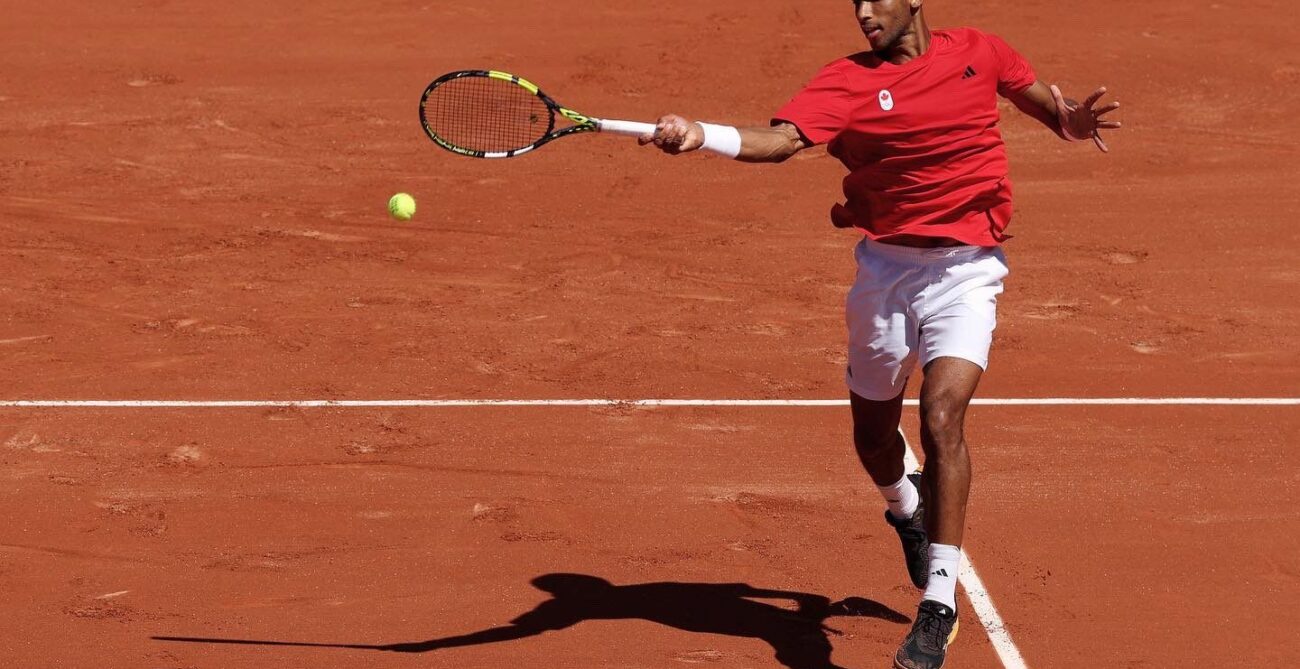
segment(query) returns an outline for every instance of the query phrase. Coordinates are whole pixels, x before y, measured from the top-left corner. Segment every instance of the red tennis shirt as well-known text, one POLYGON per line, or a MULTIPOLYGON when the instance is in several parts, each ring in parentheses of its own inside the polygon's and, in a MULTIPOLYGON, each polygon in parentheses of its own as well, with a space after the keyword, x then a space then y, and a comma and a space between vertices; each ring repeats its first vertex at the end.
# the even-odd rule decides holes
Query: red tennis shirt
POLYGON ((856 227, 875 240, 901 235, 947 237, 970 245, 995 246, 1009 237, 1003 233, 1011 218, 1011 191, 1005 147, 998 127, 997 94, 1021 93, 1037 80, 1028 62, 1002 39, 968 28, 933 31, 929 50, 901 66, 883 61, 866 51, 825 65, 812 81, 775 115, 772 123, 790 122, 813 144, 828 143, 828 151, 851 171, 842 183, 846 202, 834 206, 831 218, 838 227, 856 227))

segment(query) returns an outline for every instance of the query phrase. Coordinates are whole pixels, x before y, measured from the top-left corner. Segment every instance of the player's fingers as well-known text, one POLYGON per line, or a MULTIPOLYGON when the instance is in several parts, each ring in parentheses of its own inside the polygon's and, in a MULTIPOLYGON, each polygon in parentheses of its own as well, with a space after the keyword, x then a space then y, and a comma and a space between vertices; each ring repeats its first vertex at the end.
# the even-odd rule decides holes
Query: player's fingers
POLYGON ((1118 121, 1102 121, 1097 124, 1097 127, 1101 129, 1118 129, 1122 127, 1122 123, 1118 121))
POLYGON ((1106 93, 1106 87, 1102 86, 1092 93, 1083 103, 1083 107, 1090 110, 1096 102, 1106 93))
POLYGON ((668 116, 659 121, 653 136, 653 141, 656 146, 663 148, 669 143, 672 133, 671 119, 668 116))
POLYGON ((665 133, 665 141, 669 144, 679 147, 685 139, 687 130, 685 124, 674 124, 667 129, 665 133))
POLYGON ((681 139, 670 136, 668 136, 659 141, 658 145, 662 150, 671 155, 681 154, 682 144, 681 139))
POLYGON ((1120 104, 1118 101, 1112 102, 1094 110, 1094 116, 1100 117, 1100 116, 1111 112, 1119 108, 1120 104))
POLYGON ((1099 133, 1093 133, 1093 139, 1098 148, 1104 153, 1108 153, 1109 151, 1108 147, 1104 141, 1101 137, 1099 133))

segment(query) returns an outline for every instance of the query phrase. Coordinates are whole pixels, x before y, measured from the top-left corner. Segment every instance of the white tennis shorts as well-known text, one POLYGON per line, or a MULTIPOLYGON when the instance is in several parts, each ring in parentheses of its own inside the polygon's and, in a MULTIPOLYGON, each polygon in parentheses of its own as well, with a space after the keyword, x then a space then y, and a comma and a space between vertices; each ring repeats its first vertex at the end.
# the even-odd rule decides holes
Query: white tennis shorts
POLYGON ((1009 270, 1001 249, 973 246, 917 248, 885 244, 865 239, 856 247, 857 275, 847 299, 846 318, 849 334, 847 384, 854 393, 869 400, 883 401, 898 397, 919 360, 922 369, 935 358, 949 356, 964 359, 986 368, 996 319, 996 301, 1009 270))

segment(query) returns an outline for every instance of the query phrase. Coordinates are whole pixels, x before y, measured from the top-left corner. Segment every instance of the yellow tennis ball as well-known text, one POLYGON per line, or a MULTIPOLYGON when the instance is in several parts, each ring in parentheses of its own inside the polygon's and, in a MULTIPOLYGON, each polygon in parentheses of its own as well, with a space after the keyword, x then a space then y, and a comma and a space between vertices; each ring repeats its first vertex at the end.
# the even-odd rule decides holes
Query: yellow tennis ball
POLYGON ((406 193, 397 193, 390 198, 388 205, 388 211, 393 218, 400 221, 408 221, 414 216, 416 209, 416 203, 412 196, 406 193))

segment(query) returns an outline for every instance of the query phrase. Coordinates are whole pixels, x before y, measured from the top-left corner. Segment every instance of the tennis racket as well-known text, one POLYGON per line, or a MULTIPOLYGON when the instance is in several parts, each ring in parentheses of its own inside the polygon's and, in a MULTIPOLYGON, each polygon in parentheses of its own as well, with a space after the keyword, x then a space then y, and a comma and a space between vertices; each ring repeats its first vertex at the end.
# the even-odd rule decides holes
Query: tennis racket
POLYGON ((532 83, 518 76, 499 71, 465 70, 446 74, 433 81, 424 91, 420 105, 420 119, 426 134, 439 146, 456 154, 479 158, 508 158, 524 154, 561 137, 591 132, 603 132, 632 136, 654 134, 656 125, 648 123, 592 118, 561 106, 532 83), (556 127, 563 119, 564 127, 556 127))

